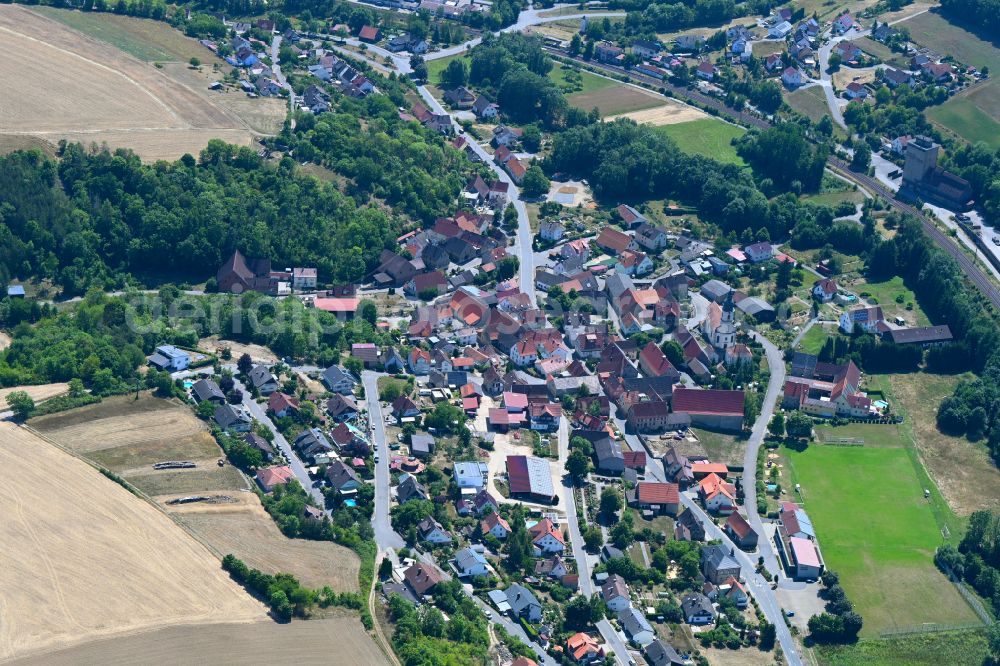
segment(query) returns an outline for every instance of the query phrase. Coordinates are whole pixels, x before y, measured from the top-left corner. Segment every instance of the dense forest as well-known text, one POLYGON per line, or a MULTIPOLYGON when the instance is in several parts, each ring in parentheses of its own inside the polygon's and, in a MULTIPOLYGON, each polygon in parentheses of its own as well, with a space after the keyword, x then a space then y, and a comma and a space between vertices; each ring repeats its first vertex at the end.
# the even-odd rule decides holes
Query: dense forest
POLYGON ((1000 35, 997 20, 1000 15, 1000 0, 941 0, 941 10, 948 18, 956 21, 961 24, 967 24, 982 30, 988 35, 994 36, 1000 35))
POLYGON ((608 8, 628 10, 625 22, 615 24, 609 29, 599 24, 595 31, 603 36, 652 36, 658 33, 671 32, 696 27, 720 25, 738 17, 756 15, 766 15, 774 3, 767 0, 753 0, 749 2, 737 2, 733 0, 694 0, 687 2, 636 0, 611 0, 608 8))
MULTIPOLYGON (((700 219, 720 225, 723 231, 741 233, 748 229, 774 239, 785 238, 799 229, 806 230, 813 247, 823 247, 833 229, 834 214, 828 207, 802 204, 793 193, 779 194, 780 190, 771 178, 763 177, 757 182, 749 170, 680 151, 672 140, 650 127, 626 119, 569 129, 554 138, 552 155, 546 160, 545 167, 548 172, 562 172, 589 179, 597 197, 609 204, 671 198, 698 207, 700 219)), ((816 160, 814 149, 803 143, 806 154, 789 156, 791 162, 816 160)))
MULTIPOLYGON (((553 68, 553 61, 542 51, 542 40, 536 36, 526 36, 519 33, 505 33, 495 37, 487 35, 482 44, 473 50, 467 80, 487 93, 490 98, 497 100, 505 115, 515 122, 524 123, 538 122, 551 130, 595 122, 595 118, 582 110, 569 106, 559 87, 546 76, 553 68)), ((457 65, 456 71, 465 65, 457 65)))
POLYGON ((428 129, 400 120, 393 96, 403 100, 401 86, 396 95, 373 95, 361 101, 338 95, 336 109, 318 118, 299 116, 294 133, 287 127, 279 139, 293 148, 297 158, 321 163, 344 177, 343 193, 337 185, 298 175, 295 162, 287 158, 276 163, 265 161, 252 149, 212 141, 196 161, 191 155, 172 163, 145 164, 128 151, 90 153, 79 145, 66 145, 58 162, 32 152, 14 153, 0 160, 0 283, 12 277, 47 277, 62 285, 68 294, 82 293, 90 286, 120 286, 129 274, 201 280, 214 273, 224 258, 237 247, 247 255, 271 258, 277 266, 316 265, 322 282, 357 281, 373 268, 381 251, 390 246, 409 219, 427 223, 453 209, 455 198, 473 167, 465 157, 428 129))
POLYGON ((267 345, 279 355, 313 359, 322 366, 330 363, 354 342, 389 342, 374 326, 374 317, 360 317, 343 326, 329 313, 306 307, 297 299, 278 300, 252 293, 242 295, 182 296, 175 287, 166 287, 154 296, 131 292, 121 297, 111 297, 94 290, 71 309, 59 312, 46 306, 22 319, 23 313, 11 307, 9 298, 0 302, 0 327, 13 329, 13 343, 0 354, 0 386, 60 382, 78 378, 97 395, 115 394, 134 384, 139 367, 156 345, 168 343, 191 348, 204 336, 218 334, 228 339, 267 345))

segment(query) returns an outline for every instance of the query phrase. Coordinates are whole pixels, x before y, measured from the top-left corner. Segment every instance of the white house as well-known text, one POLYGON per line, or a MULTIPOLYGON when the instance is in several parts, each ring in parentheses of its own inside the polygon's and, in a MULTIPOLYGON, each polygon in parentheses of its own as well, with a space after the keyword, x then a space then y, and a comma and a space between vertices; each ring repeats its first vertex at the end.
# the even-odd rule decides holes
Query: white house
POLYGON ((332 392, 340 394, 351 394, 358 381, 347 371, 342 366, 334 365, 326 369, 322 374, 322 381, 332 392))
POLYGON ((611 574, 602 586, 601 591, 603 599, 608 609, 613 612, 617 613, 632 605, 625 580, 619 574, 611 574))
POLYGON ((793 26, 787 21, 783 21, 771 27, 768 32, 768 37, 774 39, 784 39, 792 32, 793 26))
POLYGON ((302 290, 307 289, 315 289, 317 285, 317 269, 314 267, 293 267, 292 284, 293 288, 302 290))
POLYGON ((744 252, 751 262, 758 263, 770 260, 773 256, 773 248, 771 244, 767 242, 759 242, 744 247, 744 252))
POLYGON ((823 303, 831 302, 836 296, 838 292, 838 287, 836 281, 828 278, 817 281, 812 288, 813 297, 823 303))
POLYGON ((782 74, 782 82, 789 88, 795 88, 803 84, 803 77, 801 72, 798 68, 792 67, 787 67, 782 74))
POLYGON ((510 527, 506 520, 497 513, 493 512, 485 517, 481 522, 481 529, 484 535, 488 533, 501 540, 506 539, 510 532, 510 527))
POLYGON ((562 533, 549 518, 543 518, 540 522, 533 526, 528 530, 532 537, 532 541, 536 557, 543 554, 560 553, 565 550, 565 542, 562 533))
POLYGON ((437 545, 452 543, 452 538, 449 532, 444 529, 442 525, 432 518, 428 517, 421 521, 417 526, 417 530, 420 540, 437 545))
POLYGON ((489 470, 486 463, 478 461, 468 461, 464 462, 455 462, 453 470, 453 477, 456 484, 460 489, 467 488, 481 489, 485 487, 487 483, 489 475, 489 470))
POLYGON ((853 334, 855 327, 859 327, 866 332, 876 332, 878 325, 884 322, 884 318, 882 310, 880 306, 874 306, 872 307, 861 307, 850 310, 841 314, 839 320, 839 326, 841 330, 848 334, 853 334))
POLYGON ((864 86, 857 82, 853 82, 847 85, 845 92, 847 98, 852 100, 859 99, 864 99, 868 97, 868 91, 864 86))
POLYGON ((633 644, 642 647, 654 641, 655 637, 655 632, 642 613, 637 609, 633 607, 629 607, 619 612, 618 617, 619 622, 626 635, 633 644))
POLYGON ((172 345, 161 345, 156 348, 154 354, 148 357, 149 363, 161 370, 172 372, 183 370, 189 366, 190 361, 190 357, 188 353, 172 345))
POLYGON ((467 547, 455 553, 454 562, 456 568, 462 576, 467 576, 471 577, 480 576, 488 576, 490 572, 487 560, 481 553, 477 552, 470 547, 467 547))
POLYGON ((856 24, 849 12, 846 12, 833 21, 832 27, 834 32, 838 34, 842 34, 854 28, 856 24))
POLYGON ((539 234, 542 240, 550 242, 557 242, 562 239, 565 232, 565 229, 562 224, 554 221, 547 221, 541 225, 539 234))

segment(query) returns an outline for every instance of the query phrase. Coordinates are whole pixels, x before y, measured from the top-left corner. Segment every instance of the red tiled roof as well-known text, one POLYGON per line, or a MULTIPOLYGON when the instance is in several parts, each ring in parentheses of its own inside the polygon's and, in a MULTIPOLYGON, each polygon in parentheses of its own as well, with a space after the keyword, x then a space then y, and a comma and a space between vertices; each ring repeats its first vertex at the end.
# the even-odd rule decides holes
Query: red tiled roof
POLYGON ((748 522, 738 513, 734 512, 728 518, 726 522, 727 527, 741 539, 746 538, 752 531, 752 529, 748 522))
POLYGON ((679 386, 673 393, 673 411, 678 412, 684 412, 698 414, 734 415, 743 415, 745 395, 742 391, 710 389, 691 389, 679 386))
POLYGON ((677 484, 670 483, 650 482, 639 482, 637 486, 637 498, 640 503, 645 504, 677 504, 679 501, 679 488, 677 484))
POLYGON ((610 227, 605 227, 601 232, 596 241, 598 245, 612 250, 616 252, 621 252, 627 249, 632 240, 630 236, 610 227))

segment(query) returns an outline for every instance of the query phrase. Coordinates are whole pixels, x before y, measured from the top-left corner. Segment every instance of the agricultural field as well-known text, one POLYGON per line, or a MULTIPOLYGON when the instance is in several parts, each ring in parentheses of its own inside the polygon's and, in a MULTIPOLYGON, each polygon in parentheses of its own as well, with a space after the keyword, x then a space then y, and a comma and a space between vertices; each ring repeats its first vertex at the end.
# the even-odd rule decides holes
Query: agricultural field
POLYGON ((787 104, 794 110, 808 117, 814 121, 818 121, 829 113, 829 108, 822 88, 818 86, 815 86, 791 92, 785 92, 784 97, 787 104))
POLYGON ((682 151, 696 154, 700 154, 723 163, 735 164, 743 166, 744 162, 731 142, 745 133, 743 129, 713 118, 705 118, 688 122, 661 126, 660 131, 674 140, 682 151))
POLYGON ((232 553, 252 567, 268 572, 287 572, 293 574, 305 585, 316 590, 328 585, 336 591, 357 591, 360 560, 353 552, 331 542, 300 539, 289 539, 283 535, 255 496, 251 495, 241 504, 206 506, 190 505, 172 513, 176 521, 221 553, 232 553))
POLYGON ((141 60, 148 62, 186 62, 194 56, 206 61, 207 50, 195 40, 187 37, 177 30, 165 29, 163 22, 107 13, 90 13, 64 10, 42 6, 34 7, 32 11, 59 22, 94 39, 108 43, 141 60))
POLYGON ((222 571, 217 559, 156 508, 139 499, 92 468, 28 430, 0 422, 0 465, 17 470, 0 489, 0 510, 6 519, 0 523, 0 546, 5 564, 0 570, 0 587, 5 593, 0 609, 0 661, 98 639, 179 624, 207 624, 264 620, 266 611, 222 571))
MULTIPOLYGON (((102 15, 99 20, 115 19, 100 38, 73 29, 66 24, 19 5, 0 5, 0 46, 7 55, 0 69, 8 91, 0 118, 0 137, 31 137, 54 144, 63 139, 113 147, 128 147, 147 159, 175 159, 185 153, 197 154, 213 137, 248 146, 255 134, 277 131, 285 115, 284 103, 279 100, 250 100, 235 91, 211 93, 207 88, 210 81, 222 77, 208 65, 197 71, 180 62, 167 63, 161 70, 121 49, 149 49, 174 60, 199 46, 166 24, 102 15), (182 49, 180 42, 193 45, 182 49)), ((64 21, 83 21, 87 30, 98 17, 50 9, 48 13, 62 12, 64 21)), ((203 59, 208 61, 209 52, 203 51, 203 59)))
POLYGON ((966 30, 950 23, 936 12, 930 11, 898 23, 896 27, 905 28, 909 31, 911 41, 921 46, 929 48, 943 54, 951 55, 958 61, 966 65, 978 68, 988 66, 992 72, 1000 69, 1000 49, 966 30))
POLYGON ((607 120, 614 120, 620 118, 629 118, 640 124, 647 124, 657 127, 666 125, 683 124, 698 120, 710 118, 707 114, 696 108, 673 100, 666 100, 662 105, 640 111, 625 113, 607 118, 607 120))
POLYGON ((356 590, 360 563, 354 552, 333 543, 292 539, 282 535, 254 493, 249 492, 250 484, 240 471, 230 465, 218 467, 216 463, 224 455, 205 427, 188 406, 178 402, 143 396, 138 402, 125 396, 107 399, 100 403, 31 420, 30 425, 54 441, 113 471, 164 507, 170 516, 219 556, 232 553, 250 565, 270 573, 291 572, 308 585, 318 588, 328 585, 339 591, 356 590), (170 499, 200 493, 222 494, 232 498, 228 503, 169 506, 164 503, 170 499), (198 464, 195 469, 153 470, 151 464, 166 460, 189 460, 198 464))
POLYGON ((126 666, 136 663, 137 655, 142 655, 143 663, 208 664, 231 665, 246 663, 250 654, 254 663, 265 663, 277 666, 321 666, 347 663, 362 666, 381 666, 390 663, 355 617, 342 616, 333 618, 280 624, 267 620, 257 622, 173 627, 113 639, 96 641, 79 646, 11 662, 11 666, 75 666, 79 664, 101 664, 105 666, 126 666))
POLYGON ((931 121, 971 143, 984 142, 992 149, 1000 149, 1000 86, 996 81, 992 80, 960 93, 942 105, 927 109, 926 114, 931 121))
MULTIPOLYGON (((994 77, 987 81, 957 95, 940 106, 928 109, 927 116, 935 123, 970 142, 985 141, 993 148, 1000 147, 1000 83, 994 77)), ((988 66, 992 73, 1000 70, 1000 48, 964 29, 950 23, 936 12, 927 12, 898 24, 909 30, 913 42, 941 53, 951 55, 960 63, 977 68, 988 66)))
POLYGON ((567 96, 567 101, 573 106, 588 111, 596 107, 602 118, 658 107, 663 105, 663 98, 654 94, 635 87, 604 80, 611 84, 588 92, 579 92, 567 96))
POLYGON ((895 411, 906 418, 900 428, 914 444, 921 461, 941 492, 950 509, 961 518, 967 516, 976 510, 1000 507, 1000 473, 983 443, 973 443, 961 437, 953 437, 940 432, 936 426, 936 408, 946 396, 951 395, 957 382, 973 378, 971 374, 939 375, 922 372, 905 374, 869 377, 869 385, 881 388, 895 411))
POLYGON ((988 644, 983 631, 974 631, 927 633, 895 637, 879 640, 863 640, 851 645, 817 645, 812 652, 820 666, 896 666, 903 663, 909 666, 937 666, 945 663, 951 666, 980 666, 987 662, 988 644))
POLYGON ((815 524, 827 566, 839 573, 843 587, 865 619, 862 637, 877 637, 883 631, 914 627, 929 623, 950 625, 977 622, 977 617, 956 589, 936 568, 932 560, 935 548, 946 542, 943 532, 947 526, 938 515, 947 508, 896 426, 851 426, 819 432, 820 438, 831 436, 864 439, 864 446, 810 445, 801 451, 787 448, 783 452, 791 475, 790 484, 801 483, 801 501, 815 524), (931 499, 924 499, 924 488, 931 490, 931 499))
POLYGON ((176 401, 164 400, 145 395, 137 402, 129 396, 114 397, 96 404, 31 420, 32 427, 56 442, 73 450, 120 475, 151 497, 215 491, 235 491, 248 488, 248 484, 239 471, 230 466, 218 467, 216 463, 223 453, 200 420, 196 418, 190 408, 176 401), (153 463, 169 460, 189 460, 196 463, 197 468, 153 471, 153 463))
MULTIPOLYGON (((68 392, 68 384, 64 383, 55 383, 51 384, 20 386, 0 389, 0 411, 4 411, 7 409, 6 398, 10 393, 17 391, 24 391, 37 403, 68 392)), ((0 338, 0 350, 9 344, 9 339, 0 338)))

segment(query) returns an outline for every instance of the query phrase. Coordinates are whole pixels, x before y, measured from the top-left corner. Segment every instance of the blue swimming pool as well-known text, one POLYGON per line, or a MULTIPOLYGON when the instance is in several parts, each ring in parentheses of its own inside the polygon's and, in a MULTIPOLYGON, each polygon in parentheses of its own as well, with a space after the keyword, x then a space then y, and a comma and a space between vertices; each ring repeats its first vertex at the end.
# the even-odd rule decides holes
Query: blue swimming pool
POLYGON ((344 502, 345 505, 351 507, 356 507, 358 502, 354 499, 346 499, 344 502))

